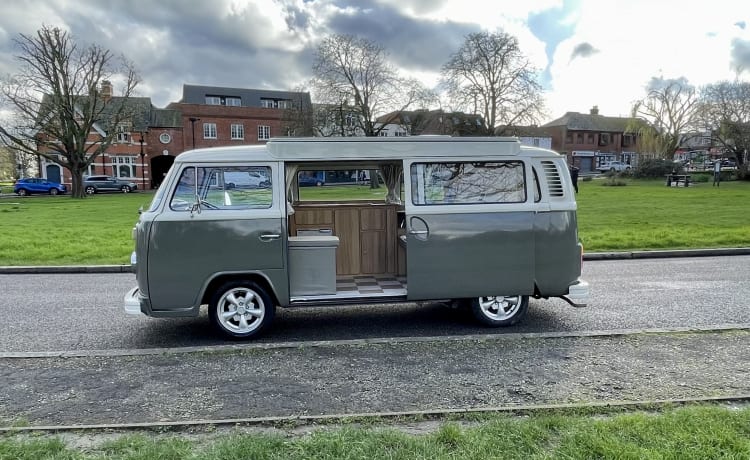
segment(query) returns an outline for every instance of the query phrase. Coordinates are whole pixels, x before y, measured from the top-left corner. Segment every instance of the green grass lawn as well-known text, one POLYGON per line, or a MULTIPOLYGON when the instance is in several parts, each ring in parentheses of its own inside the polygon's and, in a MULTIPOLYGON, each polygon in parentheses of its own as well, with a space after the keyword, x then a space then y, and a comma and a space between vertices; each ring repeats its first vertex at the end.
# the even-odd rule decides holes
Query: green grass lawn
POLYGON ((0 438, 0 459, 317 459, 525 459, 721 459, 750 459, 750 409, 733 410, 724 407, 698 406, 650 413, 640 412, 612 415, 532 415, 528 417, 489 416, 470 424, 446 422, 433 431, 423 434, 409 434, 392 428, 379 426, 347 426, 335 428, 319 427, 306 435, 250 434, 183 436, 179 434, 109 435, 107 441, 73 446, 57 436, 34 436, 6 435, 0 438))
MULTIPOLYGON (((579 235, 587 252, 627 250, 708 248, 750 246, 750 182, 723 182, 718 189, 709 183, 698 183, 688 188, 666 187, 662 181, 628 181, 626 186, 602 186, 603 180, 579 181, 578 210, 579 235)), ((81 200, 74 200, 67 196, 53 197, 46 196, 25 198, 9 197, 0 198, 0 265, 128 264, 132 249, 131 230, 138 217, 139 206, 147 207, 153 194, 145 193, 97 195, 81 200)), ((349 185, 344 186, 304 187, 299 191, 303 200, 333 200, 348 199, 383 200, 385 188, 373 190, 366 186, 349 185)))

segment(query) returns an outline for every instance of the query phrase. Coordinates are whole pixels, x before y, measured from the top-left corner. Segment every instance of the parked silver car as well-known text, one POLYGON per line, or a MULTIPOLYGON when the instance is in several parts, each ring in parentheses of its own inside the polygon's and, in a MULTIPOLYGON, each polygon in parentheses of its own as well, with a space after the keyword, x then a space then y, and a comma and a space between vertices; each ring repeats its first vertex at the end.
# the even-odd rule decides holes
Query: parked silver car
POLYGON ((84 187, 85 193, 90 195, 103 192, 117 192, 128 193, 137 190, 137 184, 134 182, 109 176, 96 175, 84 177, 84 187))

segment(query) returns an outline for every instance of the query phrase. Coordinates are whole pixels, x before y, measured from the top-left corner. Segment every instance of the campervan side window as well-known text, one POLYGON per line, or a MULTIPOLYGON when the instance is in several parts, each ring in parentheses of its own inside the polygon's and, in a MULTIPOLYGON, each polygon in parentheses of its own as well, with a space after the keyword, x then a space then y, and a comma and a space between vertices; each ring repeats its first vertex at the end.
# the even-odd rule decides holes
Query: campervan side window
POLYGON ((273 195, 271 185, 271 169, 266 166, 249 166, 247 167, 204 167, 200 168, 188 167, 183 170, 177 187, 170 203, 171 209, 181 211, 189 210, 198 197, 202 209, 211 211, 220 210, 267 209, 273 205, 273 195))
POLYGON ((411 179, 412 201, 415 205, 514 203, 526 202, 526 194, 524 166, 522 161, 501 161, 495 162, 431 163, 415 163, 411 165, 411 179))

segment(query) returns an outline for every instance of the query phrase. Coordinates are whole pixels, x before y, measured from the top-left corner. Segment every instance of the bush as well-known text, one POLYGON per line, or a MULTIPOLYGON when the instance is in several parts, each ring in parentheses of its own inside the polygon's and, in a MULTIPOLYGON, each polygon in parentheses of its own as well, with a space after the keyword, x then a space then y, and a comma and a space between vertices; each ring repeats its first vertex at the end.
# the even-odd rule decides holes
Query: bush
POLYGON ((617 178, 617 176, 613 174, 613 175, 608 176, 608 178, 602 182, 603 187, 604 186, 626 186, 627 182, 624 180, 617 178))
POLYGON ((684 173, 684 168, 680 165, 673 162, 673 161, 661 159, 645 159, 640 161, 634 172, 634 177, 641 178, 662 178, 669 174, 674 172, 679 173, 684 173))

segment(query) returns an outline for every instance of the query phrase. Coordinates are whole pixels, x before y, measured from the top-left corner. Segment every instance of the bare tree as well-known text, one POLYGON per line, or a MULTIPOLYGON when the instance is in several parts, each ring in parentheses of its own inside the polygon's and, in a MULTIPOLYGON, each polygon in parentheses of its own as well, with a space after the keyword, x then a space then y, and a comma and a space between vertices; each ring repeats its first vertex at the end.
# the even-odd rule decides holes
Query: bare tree
POLYGON ((483 115, 485 135, 504 135, 503 127, 511 127, 515 125, 537 123, 544 111, 544 103, 540 85, 537 80, 537 71, 521 51, 516 38, 504 32, 481 32, 467 35, 460 49, 452 55, 442 69, 443 83, 446 87, 454 109, 483 115))
POLYGON ((82 184, 82 177, 88 166, 111 145, 117 134, 116 129, 121 122, 131 119, 133 115, 128 108, 127 100, 139 82, 134 66, 123 57, 116 59, 110 51, 95 45, 79 47, 65 30, 44 26, 34 35, 21 35, 15 42, 21 52, 17 57, 21 64, 19 72, 3 83, 0 95, 13 112, 18 123, 12 126, 0 120, 0 141, 21 152, 39 155, 69 170, 72 176, 72 196, 80 198, 85 196, 82 184), (112 98, 102 92, 103 83, 107 83, 118 76, 123 85, 121 97, 112 98), (99 127, 98 135, 92 135, 99 127))
POLYGON ((632 130, 639 135, 639 142, 642 149, 664 159, 672 159, 674 154, 685 134, 698 129, 697 108, 698 100, 695 88, 690 85, 685 78, 675 79, 652 78, 648 86, 648 93, 645 98, 635 103, 632 109, 632 116, 647 122, 650 126, 642 125, 632 130))
POLYGON ((387 60, 387 54, 381 45, 365 39, 349 35, 334 35, 323 40, 316 52, 313 65, 313 84, 316 102, 335 107, 350 105, 357 113, 356 120, 365 136, 377 136, 386 125, 376 122, 378 115, 393 111, 405 110, 424 93, 424 89, 416 80, 402 78, 395 69, 387 60))
POLYGON ((735 157, 740 175, 744 177, 748 175, 747 160, 747 155, 750 151, 750 83, 737 81, 731 82, 725 81, 706 86, 702 89, 701 94, 699 113, 706 126, 710 127, 712 132, 712 138, 735 157))
POLYGON ((313 109, 310 102, 309 96, 305 90, 301 86, 290 90, 295 96, 291 103, 286 106, 282 114, 282 129, 285 134, 290 137, 297 137, 312 136, 314 131, 313 114, 313 109))

